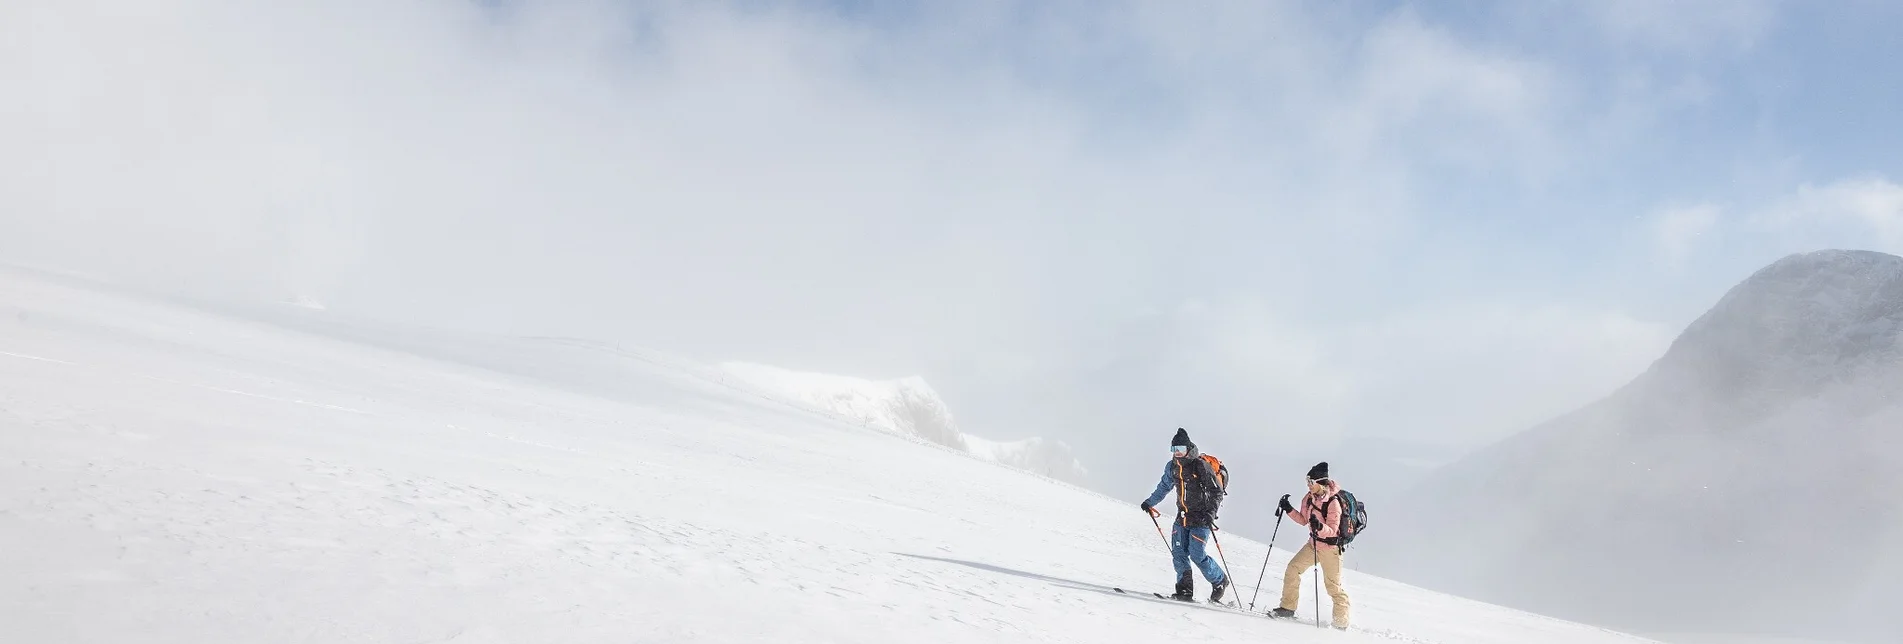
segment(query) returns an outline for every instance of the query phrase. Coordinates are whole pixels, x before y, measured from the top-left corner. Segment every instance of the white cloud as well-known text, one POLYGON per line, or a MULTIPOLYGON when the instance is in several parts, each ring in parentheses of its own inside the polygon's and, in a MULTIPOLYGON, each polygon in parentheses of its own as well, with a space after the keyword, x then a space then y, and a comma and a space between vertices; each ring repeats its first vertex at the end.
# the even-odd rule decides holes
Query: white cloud
POLYGON ((1650 223, 1654 240, 1660 252, 1668 264, 1675 267, 1682 266, 1701 241, 1718 226, 1722 210, 1714 204, 1689 205, 1663 208, 1652 217, 1650 223))
MULTIPOLYGON (((1722 205, 1714 203, 1663 206, 1642 221, 1647 240, 1662 265, 1675 269, 1687 267, 1694 255, 1713 250, 1772 258, 1820 248, 1848 248, 1903 253, 1903 186, 1878 175, 1859 175, 1821 183, 1804 182, 1785 194, 1757 203, 1722 205), (1717 243, 1720 236, 1726 237, 1724 247, 1717 243)), ((1729 286, 1734 276, 1724 276, 1723 286, 1729 286)))
POLYGON ((1142 3, 1063 15, 948 4, 877 30, 827 14, 694 3, 479 7, 441 0, 368 10, 379 3, 189 3, 133 15, 73 2, 8 3, 0 39, 16 49, 0 65, 24 100, 0 124, 0 171, 26 180, 5 194, 0 251, 55 256, 157 284, 265 294, 306 293, 333 305, 491 328, 590 325, 569 333, 617 333, 786 365, 815 359, 892 360, 875 371, 905 371, 931 354, 1025 353, 1026 329, 1059 334, 1135 300, 1166 304, 1213 280, 1219 288, 1274 289, 1304 282, 1294 272, 1406 245, 1440 172, 1488 176, 1564 157, 1549 150, 1552 77, 1536 62, 1471 46, 1403 12, 1359 32, 1289 8, 1243 7, 1181 13, 1142 3))
MULTIPOLYGON (((1375 135, 1386 136, 1411 132, 1425 124, 1488 123, 1477 130, 1500 137, 1500 142, 1542 143, 1553 111, 1554 73, 1538 62, 1480 50, 1405 14, 1399 14, 1378 25, 1367 37, 1360 76, 1355 80, 1360 100, 1355 104, 1371 122, 1385 126, 1375 135)), ((1459 148, 1482 148, 1496 163, 1502 160, 1496 148, 1470 143, 1459 148)), ((1504 156, 1523 160, 1523 153, 1504 156)))
POLYGON ((1581 406, 1634 378, 1666 349, 1677 330, 1609 309, 1561 302, 1536 304, 1481 300, 1447 301, 1411 308, 1390 308, 1367 320, 1325 324, 1258 295, 1190 303, 1152 319, 1143 332, 1123 335, 1095 348, 1111 358, 1100 364, 1102 378, 1085 384, 1080 395, 1101 395, 1086 405, 1115 410, 1137 396, 1179 404, 1168 411, 1185 424, 1212 426, 1231 436, 1273 428, 1279 445, 1307 448, 1330 445, 1349 434, 1394 436, 1463 446, 1494 439, 1581 406))
POLYGON ((1792 239, 1844 247, 1903 252, 1903 186, 1877 175, 1847 178, 1821 185, 1804 183, 1792 194, 1760 210, 1751 220, 1759 230, 1792 239))
POLYGON ((1873 229, 1883 246, 1890 249, 1903 249, 1903 187, 1882 178, 1867 177, 1840 181, 1819 188, 1808 185, 1802 186, 1794 199, 1781 207, 1794 215, 1809 217, 1837 217, 1857 220, 1873 229))
POLYGON ((1708 52, 1735 53, 1753 48, 1774 26, 1779 2, 1775 0, 1603 0, 1583 5, 1593 22, 1617 43, 1637 45, 1657 51, 1685 54, 1696 54, 1708 52))
POLYGON ((488 5, 459 2, 185 2, 128 13, 106 2, 0 2, 0 78, 16 79, 0 117, 0 252, 57 259, 156 285, 278 299, 296 292, 339 312, 364 311, 430 323, 593 336, 837 374, 925 373, 975 427, 1072 428, 1089 415, 1170 423, 1189 415, 1236 427, 1273 417, 1321 437, 1392 422, 1472 438, 1538 414, 1498 402, 1508 392, 1544 411, 1591 392, 1628 366, 1649 336, 1588 304, 1564 308, 1414 302, 1461 285, 1421 267, 1480 260, 1439 224, 1471 224, 1450 180, 1502 188, 1506 178, 1553 174, 1578 158, 1577 111, 1593 109, 1555 68, 1528 53, 1467 42, 1405 10, 1364 20, 1252 2, 1190 11, 1154 2, 1067 11, 942 2, 860 24, 827 12, 707 3, 488 5))
POLYGON ((1280 426, 1301 426, 1312 434, 1326 435, 1341 429, 1341 414, 1355 392, 1355 375, 1336 364, 1328 333, 1313 329, 1298 318, 1280 313, 1260 297, 1235 297, 1216 302, 1188 301, 1178 308, 1170 320, 1171 328, 1155 373, 1157 384, 1172 392, 1172 400, 1194 400, 1204 408, 1232 407, 1232 412, 1253 414, 1260 422, 1280 426))
POLYGON ((1449 302, 1433 308, 1407 311, 1340 332, 1337 341, 1346 360, 1361 379, 1356 401, 1381 400, 1381 405, 1361 409, 1355 416, 1357 428, 1372 434, 1399 432, 1424 440, 1447 440, 1454 443, 1496 439, 1584 405, 1635 378, 1668 347, 1677 330, 1614 310, 1566 303, 1449 302))

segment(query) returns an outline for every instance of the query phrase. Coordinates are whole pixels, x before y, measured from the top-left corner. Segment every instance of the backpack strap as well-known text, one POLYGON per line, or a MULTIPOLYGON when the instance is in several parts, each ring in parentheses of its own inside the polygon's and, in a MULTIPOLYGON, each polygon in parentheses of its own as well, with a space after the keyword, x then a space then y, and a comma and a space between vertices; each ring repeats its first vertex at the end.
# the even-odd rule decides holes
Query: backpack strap
MULTIPOLYGON (((1318 508, 1311 501, 1310 506, 1316 513, 1317 520, 1325 520, 1328 506, 1338 500, 1339 494, 1329 496, 1318 508)), ((1337 528, 1338 536, 1334 537, 1324 538, 1316 537, 1316 541, 1328 545, 1339 547, 1340 535, 1340 526, 1338 522, 1337 528)), ((1343 521, 1347 518, 1344 510, 1343 521)))

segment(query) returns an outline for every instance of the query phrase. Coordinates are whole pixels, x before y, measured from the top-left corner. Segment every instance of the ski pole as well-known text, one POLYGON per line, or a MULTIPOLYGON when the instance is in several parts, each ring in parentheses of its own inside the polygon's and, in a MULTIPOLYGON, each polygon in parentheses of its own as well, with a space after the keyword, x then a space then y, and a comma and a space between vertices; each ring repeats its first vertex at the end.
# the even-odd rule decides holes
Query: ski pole
POLYGON ((1167 536, 1164 536, 1164 534, 1160 527, 1160 523, 1157 519, 1157 513, 1152 509, 1151 514, 1154 526, 1155 525, 1160 538, 1162 539, 1166 546, 1166 550, 1174 550, 1167 536))
POLYGON ((1282 521, 1283 513, 1278 509, 1276 515, 1278 519, 1266 552, 1265 551, 1264 563, 1254 590, 1250 604, 1249 610, 1253 611, 1258 596, 1259 598, 1260 585, 1266 574, 1266 568, 1273 550, 1276 536, 1279 534, 1279 527, 1282 521))
POLYGON ((1212 539, 1217 548, 1223 569, 1225 581, 1230 583, 1233 587, 1233 579, 1230 573, 1231 569, 1226 561, 1226 557, 1220 544, 1220 540, 1212 521, 1211 531, 1212 539))
POLYGON ((1314 591, 1315 611, 1317 628, 1322 628, 1319 611, 1321 602, 1320 580, 1322 573, 1319 569, 1319 551, 1315 535, 1311 532, 1311 552, 1314 570, 1314 591))

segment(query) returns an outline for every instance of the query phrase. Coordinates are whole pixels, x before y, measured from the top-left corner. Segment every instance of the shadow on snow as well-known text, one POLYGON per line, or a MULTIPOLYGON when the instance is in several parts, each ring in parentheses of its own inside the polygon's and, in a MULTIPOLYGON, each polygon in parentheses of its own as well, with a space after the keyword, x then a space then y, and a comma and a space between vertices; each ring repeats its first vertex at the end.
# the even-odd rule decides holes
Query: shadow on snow
MULTIPOLYGON (((1245 608, 1227 608, 1214 606, 1200 602, 1187 602, 1155 597, 1149 589, 1125 589, 1129 592, 1119 592, 1117 587, 1073 580, 999 566, 980 562, 899 552, 893 554, 919 559, 954 564, 991 572, 1015 576, 1044 582, 1055 586, 1104 594, 1111 596, 1181 606, 1192 607, 1238 615, 1264 617, 1266 613, 1256 613, 1245 608)), ((1245 587, 1238 583, 1231 587, 1231 593, 1235 593, 1245 587)), ((1239 602, 1241 596, 1232 594, 1230 598, 1239 602)))

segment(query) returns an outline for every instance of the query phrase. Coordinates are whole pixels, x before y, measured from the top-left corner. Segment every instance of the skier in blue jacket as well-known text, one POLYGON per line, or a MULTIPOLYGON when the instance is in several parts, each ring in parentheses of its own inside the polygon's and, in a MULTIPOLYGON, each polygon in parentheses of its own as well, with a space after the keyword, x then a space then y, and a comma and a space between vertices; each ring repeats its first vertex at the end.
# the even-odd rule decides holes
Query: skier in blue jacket
POLYGON ((1170 490, 1176 490, 1177 512, 1172 524, 1171 547, 1173 562, 1177 577, 1173 598, 1186 601, 1192 600, 1194 587, 1191 572, 1192 561, 1212 587, 1209 601, 1218 602, 1231 584, 1226 572, 1206 550, 1213 537, 1216 510, 1224 492, 1215 472, 1202 456, 1183 428, 1178 428, 1171 442, 1172 459, 1166 464, 1163 474, 1152 494, 1139 506, 1153 516, 1162 515, 1155 507, 1170 490))

